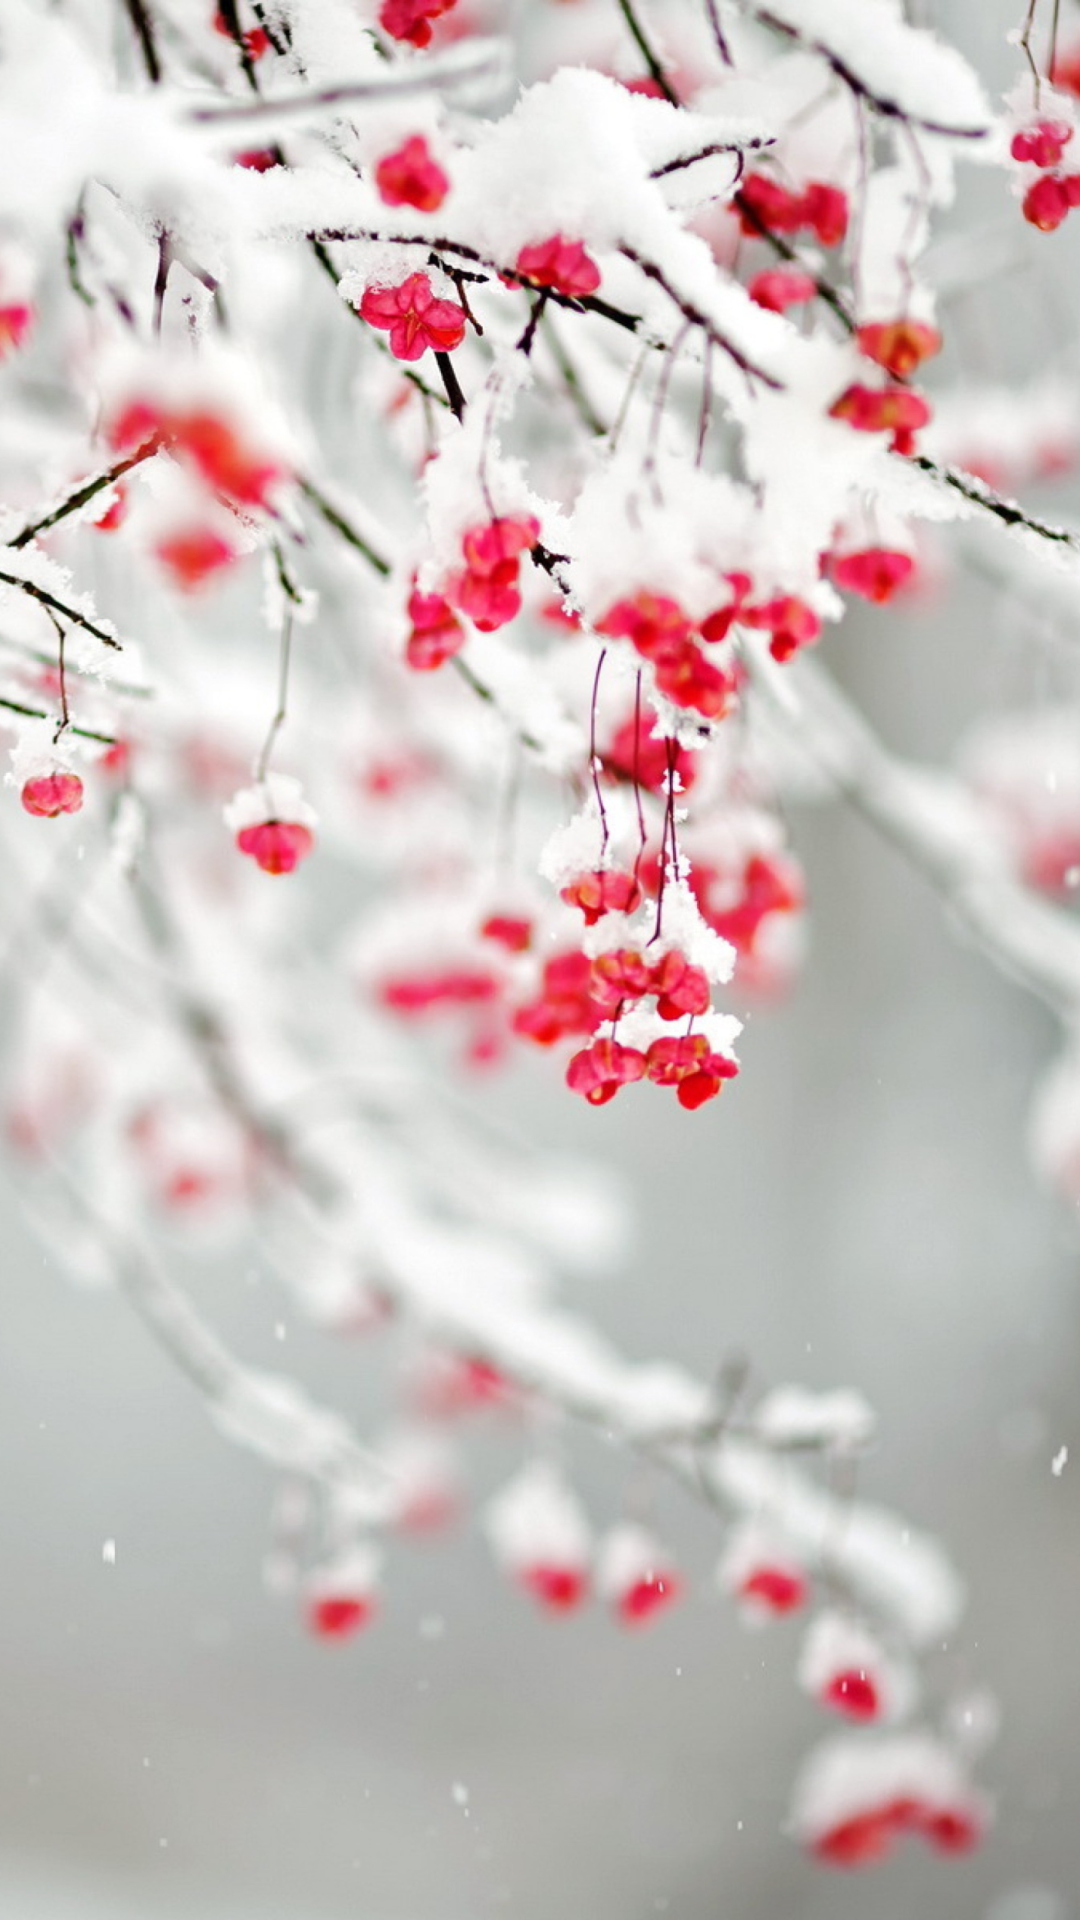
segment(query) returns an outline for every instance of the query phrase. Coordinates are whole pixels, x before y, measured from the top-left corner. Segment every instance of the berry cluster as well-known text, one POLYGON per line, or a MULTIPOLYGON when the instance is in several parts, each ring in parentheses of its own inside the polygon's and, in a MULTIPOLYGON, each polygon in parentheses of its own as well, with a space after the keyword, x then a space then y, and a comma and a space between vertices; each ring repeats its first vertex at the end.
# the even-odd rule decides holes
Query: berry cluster
POLYGON ((1023 217, 1040 231, 1053 231, 1062 225, 1071 210, 1080 204, 1080 174, 1063 172, 1061 164, 1067 147, 1073 138, 1074 127, 1068 122, 1040 118, 1014 133, 1010 146, 1011 157, 1022 165, 1038 169, 1037 177, 1026 187, 1022 202, 1023 217))

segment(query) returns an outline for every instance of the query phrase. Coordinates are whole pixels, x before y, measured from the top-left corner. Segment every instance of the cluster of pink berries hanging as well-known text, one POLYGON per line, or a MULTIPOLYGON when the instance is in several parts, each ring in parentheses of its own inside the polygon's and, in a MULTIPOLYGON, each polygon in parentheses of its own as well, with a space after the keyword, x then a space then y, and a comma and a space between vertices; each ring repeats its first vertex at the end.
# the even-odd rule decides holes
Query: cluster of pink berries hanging
POLYGON ((1051 232, 1061 226, 1071 211, 1080 204, 1080 173, 1064 171, 1065 150, 1073 139, 1074 129, 1070 121, 1039 118, 1014 133, 1010 146, 1011 157, 1027 170, 1035 170, 1036 175, 1025 188, 1022 203, 1023 217, 1040 231, 1051 232))

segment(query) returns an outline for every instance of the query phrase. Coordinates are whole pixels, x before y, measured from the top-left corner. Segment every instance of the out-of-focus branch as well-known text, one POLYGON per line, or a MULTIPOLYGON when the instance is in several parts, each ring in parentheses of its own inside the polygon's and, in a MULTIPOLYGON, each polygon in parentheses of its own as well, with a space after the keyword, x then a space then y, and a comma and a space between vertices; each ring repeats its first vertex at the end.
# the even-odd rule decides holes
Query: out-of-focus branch
POLYGON ((333 1492, 348 1491, 351 1512, 376 1522, 386 1515, 392 1490, 387 1476, 373 1455, 363 1448, 344 1419, 316 1405, 293 1383, 248 1367, 237 1359, 170 1278, 158 1259, 136 1237, 104 1216, 91 1199, 66 1173, 53 1169, 71 1216, 93 1238, 122 1294, 164 1354, 203 1398, 214 1421, 225 1436, 286 1472, 300 1474, 333 1492))
POLYGON ((156 451, 156 442, 151 442, 81 484, 51 509, 34 521, 27 524, 5 544, 16 549, 23 547, 73 513, 77 512, 98 494, 116 482, 156 451))
POLYGON ((796 676, 784 669, 764 672, 756 684, 838 792, 925 876, 946 901, 953 915, 1000 970, 1026 987, 1066 1021, 1080 1010, 1080 926, 1068 914, 1030 893, 1008 870, 1004 858, 979 828, 972 803, 958 781, 909 764, 889 752, 850 701, 816 663, 803 660, 796 676))
POLYGON ((287 124, 340 106, 428 92, 450 93, 481 80, 503 82, 508 72, 504 42, 490 39, 452 48, 439 55, 409 62, 408 67, 390 68, 377 75, 305 92, 274 97, 265 95, 224 105, 194 107, 185 117, 198 125, 224 128, 287 124))
MULTIPOLYGON (((403 1265, 376 1250, 378 1290, 400 1317, 452 1351, 487 1363, 523 1394, 555 1409, 678 1480, 695 1497, 726 1517, 773 1521, 785 1529, 835 1590, 916 1644, 949 1633, 961 1609, 959 1583, 936 1546, 901 1523, 828 1491, 794 1464, 790 1442, 756 1430, 751 1416, 734 1421, 708 1386, 670 1364, 632 1364, 580 1318, 541 1300, 511 1296, 411 1261, 403 1265)), ((323 1163, 312 1143, 294 1138, 291 1117, 267 1111, 249 1086, 223 1021, 204 996, 159 888, 144 876, 135 882, 142 921, 159 964, 167 1002, 203 1066, 210 1086, 259 1151, 272 1153, 277 1173, 313 1240, 355 1261, 360 1249, 336 1243, 341 1210, 340 1173, 323 1163)), ((228 1435, 282 1463, 313 1473, 312 1465, 252 1439, 266 1425, 274 1436, 277 1400, 256 1375, 251 1385, 158 1270, 127 1247, 115 1249, 124 1291, 160 1342, 212 1403, 216 1422, 228 1435)), ((302 1420, 285 1397, 287 1447, 300 1450, 302 1420)), ((338 1417, 317 1413, 319 1420, 339 1432, 338 1417)), ((363 1161, 363 1139, 358 1136, 356 1159, 363 1161)))

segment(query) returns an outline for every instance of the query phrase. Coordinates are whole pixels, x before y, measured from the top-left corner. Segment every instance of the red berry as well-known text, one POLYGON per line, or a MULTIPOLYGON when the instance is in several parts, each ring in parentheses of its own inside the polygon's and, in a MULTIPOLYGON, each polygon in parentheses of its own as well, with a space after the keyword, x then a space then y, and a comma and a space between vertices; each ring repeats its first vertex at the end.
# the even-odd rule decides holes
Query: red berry
POLYGON ((711 992, 707 976, 700 967, 690 964, 680 951, 673 949, 653 968, 649 988, 658 995, 656 1011, 661 1019, 672 1020, 705 1014, 711 1003, 711 992))
POLYGON ((0 305, 0 359, 10 350, 19 348, 27 336, 35 319, 34 309, 28 303, 17 302, 0 305))
POLYGON ((253 858, 263 871, 276 875, 291 873, 313 850, 314 837, 310 829, 300 823, 269 820, 239 829, 235 840, 239 851, 253 858))
POLYGON ((856 343, 864 355, 882 367, 896 379, 906 379, 927 359, 941 351, 942 339, 939 330, 927 323, 905 318, 888 322, 867 323, 858 328, 855 335, 856 343))
POLYGON ((799 1610, 805 1604, 808 1590, 805 1578, 793 1569, 767 1564, 753 1568, 741 1581, 738 1591, 740 1597, 770 1613, 782 1615, 799 1610))
POLYGON ((748 284, 747 290, 751 299, 767 310, 783 313, 791 306, 803 303, 815 297, 817 290, 815 281, 808 275, 800 271, 785 269, 767 269, 755 275, 748 284))
POLYGON ((545 287, 571 297, 583 297, 593 294, 601 283, 600 271, 580 241, 567 240, 561 235, 555 235, 546 241, 525 247, 519 252, 515 265, 517 274, 534 286, 545 287))
POLYGON ((864 1669, 853 1668, 835 1674, 823 1690, 822 1701, 850 1719, 863 1722, 877 1718, 881 1705, 877 1689, 872 1679, 864 1669))
POLYGON ((261 506, 266 504, 268 492, 283 474, 279 464, 245 447, 232 427, 214 413, 196 412, 173 418, 172 433, 175 444, 190 460, 210 487, 245 505, 261 506))
POLYGON ((417 271, 396 287, 386 286, 366 289, 359 305, 361 316, 372 326, 389 332, 391 352, 399 359, 410 362, 420 359, 426 350, 449 351, 460 345, 465 333, 466 316, 461 306, 452 301, 436 298, 427 273, 417 271))
POLYGON ((456 0, 383 0, 379 15, 379 23, 391 37, 421 48, 430 44, 432 33, 431 21, 451 10, 456 0))
POLYGON ((520 953, 529 950, 532 938, 532 922, 527 918, 508 915, 491 915, 480 926, 481 937, 491 940, 504 947, 510 952, 520 953))
POLYGON ((644 658, 654 662, 676 658, 691 639, 693 629, 689 619, 677 602, 670 597, 642 591, 632 599, 622 600, 614 604, 597 624, 597 631, 607 636, 627 638, 644 658))
POLYGON ((408 205, 425 212, 436 211, 442 204, 450 188, 450 178, 432 156, 426 140, 421 134, 410 138, 399 148, 378 161, 375 171, 376 186, 382 200, 389 206, 408 205))
POLYGON ((580 908, 587 926, 595 925, 607 912, 631 913, 640 905, 643 897, 641 888, 635 876, 612 868, 583 875, 560 891, 560 898, 568 904, 580 908))
POLYGON ((64 814, 77 812, 83 807, 84 787, 80 777, 70 772, 58 771, 51 774, 31 777, 24 782, 21 791, 21 802, 26 811, 36 817, 54 818, 64 814))
POLYGON ((1074 130, 1068 123, 1042 120, 1016 132, 1011 140, 1010 153, 1015 160, 1045 169, 1056 166, 1062 158, 1065 146, 1072 140, 1074 130))
POLYGON ((931 408, 921 395, 904 386, 888 386, 879 390, 855 382, 844 391, 829 409, 831 417, 844 421, 857 431, 893 433, 893 450, 909 454, 913 449, 915 431, 929 423, 931 408))
POLYGON ((311 1599, 308 1604, 308 1622, 313 1632, 319 1637, 338 1639, 346 1637, 370 1622, 374 1614, 374 1606, 371 1598, 345 1594, 339 1595, 327 1594, 311 1599))
POLYGON ((861 1813, 823 1832, 813 1841, 813 1850, 817 1857, 831 1865, 849 1867, 871 1864, 884 1858, 892 1848, 895 1831, 895 1826, 888 1809, 861 1813))
POLYGON ((406 974, 385 979, 380 986, 378 997, 384 1006, 404 1015, 418 1015, 440 1005, 468 1006, 487 1003, 499 997, 500 983, 493 973, 479 968, 449 967, 415 974, 406 974))
POLYGON ((1080 48, 1075 48, 1070 51, 1059 55, 1055 58, 1050 69, 1049 78, 1052 84, 1066 92, 1080 96, 1080 48))
POLYGON ((648 964, 637 950, 624 948, 599 954, 592 962, 589 987, 594 1003, 608 1017, 616 1014, 624 1001, 638 1001, 651 990, 651 972, 648 964))
POLYGON ((591 962, 583 952, 573 951, 553 957, 545 963, 541 991, 535 999, 517 1009, 512 1018, 513 1032, 540 1045, 551 1046, 563 1037, 593 1033, 603 1017, 590 994, 591 962))
POLYGON ((108 506, 93 523, 98 530, 109 532, 117 530, 123 523, 127 515, 129 500, 127 489, 122 481, 117 483, 113 489, 113 498, 108 506))
POLYGON ((949 1853, 964 1853, 972 1850, 983 1837, 985 1823, 978 1807, 958 1805, 923 1811, 917 1822, 920 1830, 937 1850, 949 1853))
POLYGON ((762 228, 774 232, 797 232, 803 223, 803 205, 801 197, 765 175, 752 173, 745 177, 736 198, 743 233, 752 236, 759 234, 762 228))
POLYGON ((613 1098, 621 1086, 644 1078, 646 1068, 646 1056, 635 1049, 624 1047, 610 1039, 599 1039, 590 1047, 574 1055, 567 1068, 566 1082, 571 1089, 580 1093, 593 1105, 605 1104, 613 1098))
POLYGON ((848 205, 846 195, 837 187, 812 181, 807 187, 801 199, 801 224, 811 226, 822 246, 829 248, 838 245, 845 238, 848 222, 848 205))
POLYGON ((878 604, 883 604, 909 582, 914 571, 915 563, 911 555, 903 552, 874 547, 843 555, 830 556, 827 561, 828 574, 839 588, 858 594, 878 604))
MULTIPOLYGON (((633 713, 620 726, 602 756, 605 770, 617 778, 631 782, 636 777, 641 787, 650 792, 659 793, 665 790, 669 769, 669 743, 664 737, 655 737, 651 731, 655 717, 651 708, 643 708, 637 723, 633 713)), ((697 770, 696 755, 676 745, 670 760, 684 793, 693 785, 697 770)))
POLYGON ((519 583, 521 553, 535 547, 539 540, 540 526, 534 515, 501 517, 469 530, 463 537, 464 572, 457 576, 448 589, 455 603, 482 632, 494 631, 516 617, 521 607, 519 583))
POLYGON ((157 557, 172 575, 177 585, 184 591, 192 591, 201 585, 215 573, 231 564, 237 557, 235 550, 221 536, 209 529, 194 528, 161 538, 154 548, 157 557))
POLYGON ((423 594, 414 590, 409 598, 408 609, 411 628, 406 644, 406 661, 414 671, 433 671, 460 651, 466 640, 465 630, 447 601, 439 594, 423 594))
POLYGON ((799 648, 814 644, 821 633, 821 618, 807 603, 796 596, 786 595, 758 605, 741 607, 736 617, 741 625, 770 632, 769 651, 778 662, 787 661, 799 648))
POLYGON ((659 1571, 646 1574, 630 1585, 617 1601, 618 1616, 625 1625, 641 1625, 651 1619, 655 1614, 680 1597, 683 1591, 682 1581, 674 1573, 659 1571))
POLYGON ((1046 173, 1032 183, 1025 193, 1022 203, 1023 217, 1040 231, 1047 232, 1056 230, 1065 220, 1073 203, 1064 176, 1046 173))
POLYGON ((676 652, 670 652, 655 664, 657 691, 678 705, 699 712, 705 719, 719 719, 729 711, 737 691, 735 676, 708 659, 694 642, 688 641, 676 652))
POLYGON ((586 1596, 588 1589, 588 1576, 584 1569, 576 1565, 547 1563, 537 1563, 522 1567, 519 1574, 522 1585, 535 1596, 546 1609, 555 1612, 568 1612, 579 1606, 586 1596))

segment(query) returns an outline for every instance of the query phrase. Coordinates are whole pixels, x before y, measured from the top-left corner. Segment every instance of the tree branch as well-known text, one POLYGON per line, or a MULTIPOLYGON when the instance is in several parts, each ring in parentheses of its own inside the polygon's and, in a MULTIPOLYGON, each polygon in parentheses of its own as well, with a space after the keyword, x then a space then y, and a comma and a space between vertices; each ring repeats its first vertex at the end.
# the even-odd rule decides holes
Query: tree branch
POLYGON ((1071 1022, 1080 1007, 1080 923, 1032 893, 1013 877, 992 838, 980 835, 970 798, 959 782, 911 765, 889 753, 854 706, 816 662, 802 660, 797 674, 769 667, 757 676, 756 686, 839 793, 929 881, 994 965, 1045 1003, 1064 1022, 1071 1022))

